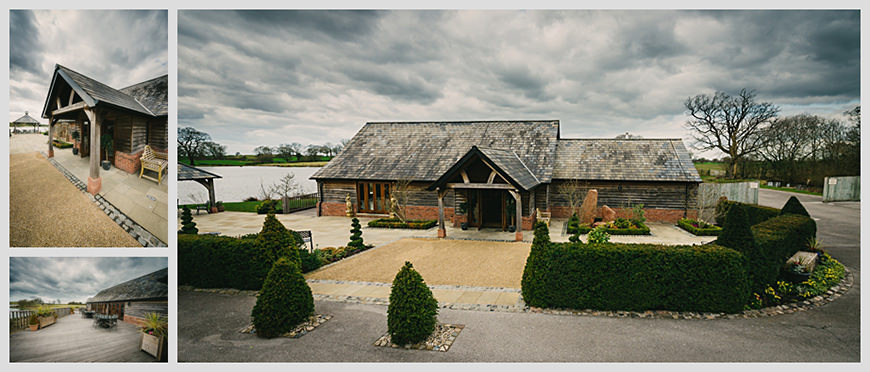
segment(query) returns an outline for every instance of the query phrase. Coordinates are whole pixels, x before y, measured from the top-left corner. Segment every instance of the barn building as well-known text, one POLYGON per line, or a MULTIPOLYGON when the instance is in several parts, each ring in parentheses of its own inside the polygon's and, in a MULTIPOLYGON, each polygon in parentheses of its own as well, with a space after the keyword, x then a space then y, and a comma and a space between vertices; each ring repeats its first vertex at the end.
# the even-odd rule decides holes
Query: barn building
POLYGON ((118 315, 118 319, 134 324, 138 324, 144 320, 145 313, 158 313, 168 317, 168 269, 164 268, 149 274, 130 280, 100 291, 93 297, 87 299, 87 309, 106 315, 118 315))
MULTIPOLYGON (((473 227, 505 229, 518 225, 517 238, 522 239, 522 230, 531 230, 538 210, 548 211, 556 218, 569 217, 568 183, 580 189, 581 199, 588 189, 598 189, 598 207, 606 205, 617 211, 618 215, 628 216, 633 205, 642 204, 648 220, 674 222, 680 218, 694 215, 701 180, 681 139, 566 139, 561 137, 559 120, 525 121, 401 122, 372 122, 365 124, 338 155, 311 177, 317 182, 319 191, 318 216, 345 216, 346 197, 350 197, 355 214, 385 216, 389 214, 390 197, 398 185, 407 185, 406 217, 410 219, 436 219, 457 226, 463 222, 473 227)), ((440 227, 439 236, 444 236, 444 229, 440 227)))

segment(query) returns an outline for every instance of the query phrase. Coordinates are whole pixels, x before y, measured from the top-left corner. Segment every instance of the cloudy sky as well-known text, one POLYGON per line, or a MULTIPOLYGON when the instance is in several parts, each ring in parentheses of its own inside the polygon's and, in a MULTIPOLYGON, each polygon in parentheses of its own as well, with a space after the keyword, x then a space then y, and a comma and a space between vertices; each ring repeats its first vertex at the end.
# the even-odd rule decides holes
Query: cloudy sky
POLYGON ((168 73, 168 43, 167 14, 166 10, 152 11, 124 10, 120 11, 79 10, 10 10, 9 15, 10 26, 9 121, 13 121, 29 111, 30 115, 45 124, 47 120, 40 117, 54 69, 55 64, 60 64, 115 88, 121 88, 168 73))
POLYGON ((63 304, 72 301, 82 302, 96 294, 101 290, 164 268, 168 266, 167 258, 161 257, 10 257, 9 276, 10 301, 39 297, 48 302, 60 299, 63 304))
POLYGON ((352 136, 366 121, 479 120, 484 119, 560 119, 563 137, 612 137, 626 131, 646 137, 691 137, 685 128, 684 99, 697 94, 753 88, 760 99, 780 105, 783 114, 806 112, 835 116, 859 103, 859 13, 855 11, 533 11, 280 11, 179 11, 178 24, 179 127, 191 126, 208 133, 218 142, 228 146, 228 152, 250 153, 257 146, 290 142, 311 143, 335 142, 352 136))

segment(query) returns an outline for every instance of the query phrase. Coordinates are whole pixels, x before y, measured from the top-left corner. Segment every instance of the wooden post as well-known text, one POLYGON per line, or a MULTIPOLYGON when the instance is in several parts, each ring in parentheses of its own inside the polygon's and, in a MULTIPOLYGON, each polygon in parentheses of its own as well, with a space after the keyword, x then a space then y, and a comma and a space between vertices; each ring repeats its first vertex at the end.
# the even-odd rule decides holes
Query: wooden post
POLYGON ((517 241, 523 241, 522 224, 522 214, 521 195, 518 190, 509 190, 510 194, 515 198, 516 210, 516 217, 515 228, 516 226, 515 239, 517 241))
POLYGON ((54 123, 55 121, 53 116, 51 116, 49 120, 48 141, 48 151, 47 155, 49 159, 50 158, 54 157, 53 142, 53 138, 54 132, 53 134, 54 123))
POLYGON ((438 238, 446 238, 446 232, 444 218, 443 198, 444 194, 441 193, 440 187, 436 187, 436 191, 438 198, 438 206, 439 210, 438 215, 439 221, 438 238))
POLYGON ((98 120, 99 115, 94 108, 86 108, 84 111, 87 116, 90 123, 90 130, 89 137, 90 143, 89 166, 89 175, 87 185, 87 191, 93 195, 95 195, 100 191, 102 182, 99 169, 100 165, 100 124, 98 120))

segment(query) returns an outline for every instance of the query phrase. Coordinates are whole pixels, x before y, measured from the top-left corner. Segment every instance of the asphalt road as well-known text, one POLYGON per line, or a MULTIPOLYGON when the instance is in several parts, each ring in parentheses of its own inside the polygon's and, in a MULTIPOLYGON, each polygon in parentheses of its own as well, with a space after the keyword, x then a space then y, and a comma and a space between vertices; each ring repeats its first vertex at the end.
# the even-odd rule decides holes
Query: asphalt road
MULTIPOLYGON (((565 361, 586 362, 700 362, 801 361, 805 362, 860 361, 859 203, 822 203, 818 197, 799 195, 809 212, 819 220, 820 235, 832 255, 850 268, 855 276, 855 283, 848 293, 831 303, 808 311, 754 319, 685 320, 613 318, 540 314, 442 310, 438 317, 441 322, 462 324, 466 326, 448 353, 375 347, 373 343, 386 331, 386 307, 321 301, 316 302, 316 312, 335 315, 332 319, 311 333, 297 339, 263 339, 237 332, 248 324, 255 297, 180 291, 178 295, 178 361, 258 361, 308 362, 315 361, 342 362, 547 362, 565 361)), ((759 197, 762 204, 781 207, 790 194, 762 189, 759 197)))

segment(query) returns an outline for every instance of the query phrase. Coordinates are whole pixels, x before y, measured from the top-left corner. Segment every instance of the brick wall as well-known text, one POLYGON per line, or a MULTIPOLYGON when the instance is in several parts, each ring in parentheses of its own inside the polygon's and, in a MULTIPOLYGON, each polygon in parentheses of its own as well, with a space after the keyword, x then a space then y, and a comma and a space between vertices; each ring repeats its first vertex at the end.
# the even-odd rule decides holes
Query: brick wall
POLYGON ((123 170, 129 173, 138 173, 140 166, 140 159, 143 151, 139 151, 131 154, 118 151, 114 151, 114 164, 116 168, 123 170))

